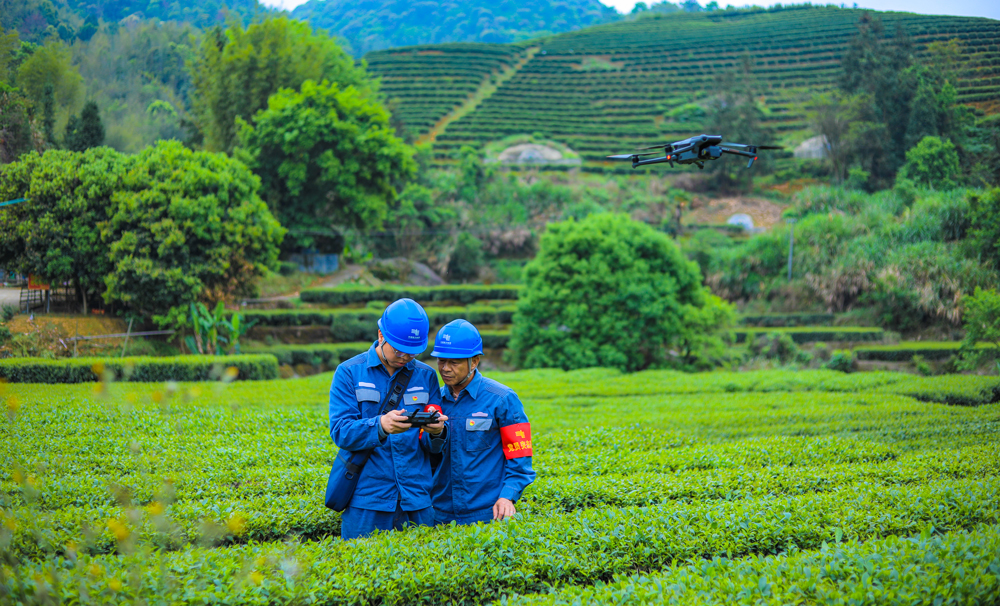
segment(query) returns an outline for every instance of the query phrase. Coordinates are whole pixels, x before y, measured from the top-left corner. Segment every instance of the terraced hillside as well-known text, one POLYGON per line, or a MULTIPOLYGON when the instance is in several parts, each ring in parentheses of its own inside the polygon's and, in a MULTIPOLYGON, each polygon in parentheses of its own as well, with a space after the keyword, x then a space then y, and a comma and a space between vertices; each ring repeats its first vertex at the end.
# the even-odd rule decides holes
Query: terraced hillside
POLYGON ((371 53, 366 56, 370 70, 382 78, 381 90, 390 98, 398 100, 393 112, 397 120, 402 122, 404 131, 412 137, 428 132, 444 117, 489 84, 491 80, 515 65, 527 50, 521 46, 498 44, 455 43, 435 46, 417 46, 371 53))
MULTIPOLYGON (((600 166, 605 155, 635 143, 694 134, 703 128, 697 116, 683 111, 683 104, 704 102, 711 94, 716 75, 734 68, 744 50, 755 60, 755 72, 765 86, 770 120, 789 144, 807 137, 806 101, 815 93, 834 89, 840 70, 840 58, 855 30, 861 11, 831 7, 798 7, 767 11, 725 11, 657 15, 509 45, 441 45, 392 50, 366 55, 372 71, 382 76, 387 93, 406 109, 403 119, 411 133, 427 133, 440 118, 475 94, 471 88, 476 80, 485 81, 533 47, 538 52, 469 113, 447 125, 435 139, 438 160, 445 161, 461 144, 479 145, 517 133, 541 133, 580 152, 589 167, 600 166)), ((900 22, 914 40, 918 55, 926 55, 926 46, 933 41, 959 39, 964 49, 958 98, 988 113, 1000 112, 1000 20, 879 12, 890 34, 900 22)))

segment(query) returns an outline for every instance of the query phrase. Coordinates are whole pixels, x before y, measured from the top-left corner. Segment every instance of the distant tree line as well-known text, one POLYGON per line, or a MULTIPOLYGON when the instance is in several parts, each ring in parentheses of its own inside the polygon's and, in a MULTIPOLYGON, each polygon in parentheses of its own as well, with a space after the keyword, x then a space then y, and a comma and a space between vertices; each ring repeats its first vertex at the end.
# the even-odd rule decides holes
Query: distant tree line
POLYGON ((973 109, 957 102, 955 83, 963 68, 961 47, 957 40, 934 42, 927 46, 928 61, 918 61, 913 41, 900 24, 891 37, 887 36, 880 18, 863 11, 857 31, 842 59, 843 71, 837 92, 817 96, 812 102, 814 127, 826 138, 828 154, 836 179, 852 186, 874 191, 892 186, 898 177, 919 181, 924 186, 953 186, 961 182, 977 185, 998 184, 996 164, 1000 161, 1000 126, 994 121, 978 120, 973 109))

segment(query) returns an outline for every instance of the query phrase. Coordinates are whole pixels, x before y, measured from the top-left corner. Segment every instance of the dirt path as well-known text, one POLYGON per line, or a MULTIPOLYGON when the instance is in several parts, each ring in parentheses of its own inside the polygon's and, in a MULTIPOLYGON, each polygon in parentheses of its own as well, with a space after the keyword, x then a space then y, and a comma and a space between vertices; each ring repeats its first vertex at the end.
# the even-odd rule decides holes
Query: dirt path
POLYGON ((507 81, 520 71, 539 51, 541 47, 531 47, 526 51, 524 56, 515 64, 502 71, 498 75, 494 72, 487 77, 480 86, 467 100, 440 119, 428 132, 417 138, 416 143, 434 142, 437 136, 441 134, 449 124, 460 119, 475 110, 479 105, 490 97, 507 81))

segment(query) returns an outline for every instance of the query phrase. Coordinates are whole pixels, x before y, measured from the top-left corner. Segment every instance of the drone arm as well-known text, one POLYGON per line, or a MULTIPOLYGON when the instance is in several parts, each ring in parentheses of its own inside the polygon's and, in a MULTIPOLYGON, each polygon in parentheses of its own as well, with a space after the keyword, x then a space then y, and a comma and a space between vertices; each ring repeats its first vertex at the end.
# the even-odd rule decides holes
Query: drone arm
POLYGON ((721 152, 726 153, 742 156, 750 158, 747 165, 747 169, 751 167, 757 158, 757 154, 742 150, 738 150, 730 148, 725 147, 721 147, 721 152))
POLYGON ((634 160, 632 164, 634 168, 641 166, 667 162, 671 162, 672 156, 662 156, 664 157, 655 158, 644 160, 634 160))

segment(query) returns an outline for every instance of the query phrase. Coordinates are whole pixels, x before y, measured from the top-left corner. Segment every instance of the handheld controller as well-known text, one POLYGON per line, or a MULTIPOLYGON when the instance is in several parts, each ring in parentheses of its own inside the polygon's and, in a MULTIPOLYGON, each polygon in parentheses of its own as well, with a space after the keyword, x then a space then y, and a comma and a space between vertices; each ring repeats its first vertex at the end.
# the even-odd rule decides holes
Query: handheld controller
POLYGON ((441 415, 441 410, 439 406, 435 405, 428 405, 421 411, 415 410, 407 412, 403 415, 412 426, 421 428, 427 425, 437 422, 441 415))

